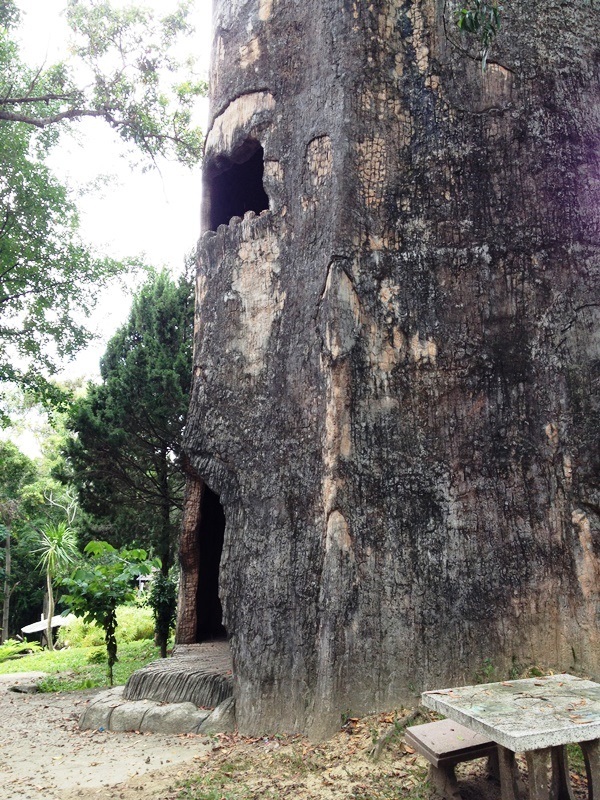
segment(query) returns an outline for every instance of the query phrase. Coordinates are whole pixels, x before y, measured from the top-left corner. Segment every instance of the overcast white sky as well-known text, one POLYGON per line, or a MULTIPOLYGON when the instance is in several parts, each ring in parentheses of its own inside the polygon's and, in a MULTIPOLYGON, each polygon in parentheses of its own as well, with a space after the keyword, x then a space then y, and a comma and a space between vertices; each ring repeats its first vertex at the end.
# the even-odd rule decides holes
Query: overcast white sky
MULTIPOLYGON (((143 172, 130 166, 125 148, 105 124, 98 120, 85 120, 74 125, 74 136, 65 138, 53 153, 50 163, 61 178, 77 189, 84 189, 100 176, 108 178, 102 190, 83 194, 79 200, 82 234, 87 241, 103 253, 118 258, 145 254, 147 262, 157 267, 167 266, 176 273, 181 269, 185 254, 195 247, 199 232, 201 181, 199 168, 190 170, 173 163, 160 163, 160 171, 143 172)), ((68 32, 62 14, 66 0, 17 0, 23 12, 22 43, 24 56, 34 65, 50 64, 65 56, 68 32)), ((70 377, 96 375, 99 358, 108 339, 126 319, 131 297, 114 290, 102 298, 100 307, 91 324, 102 336, 96 343, 65 368, 65 374, 70 377)), ((209 51, 211 0, 195 0, 194 20, 196 25, 196 35, 190 44, 199 61, 199 68, 207 73, 209 51)), ((176 0, 134 0, 133 4, 150 6, 160 13, 166 13, 174 8, 176 0)), ((204 102, 199 109, 199 119, 203 124, 206 111, 204 102)), ((112 0, 114 5, 132 5, 124 0, 112 0)))

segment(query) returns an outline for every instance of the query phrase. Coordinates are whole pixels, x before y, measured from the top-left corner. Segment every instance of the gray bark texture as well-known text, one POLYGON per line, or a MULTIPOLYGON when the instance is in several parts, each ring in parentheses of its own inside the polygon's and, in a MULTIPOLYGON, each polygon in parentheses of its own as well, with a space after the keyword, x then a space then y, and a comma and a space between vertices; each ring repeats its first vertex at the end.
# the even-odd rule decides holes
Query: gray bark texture
POLYGON ((219 583, 225 624, 232 645, 237 721, 242 732, 303 731, 318 739, 338 728, 342 712, 358 714, 415 702, 420 690, 471 682, 487 658, 501 680, 513 665, 537 664, 599 675, 600 500, 598 439, 600 208, 600 5, 590 0, 519 0, 504 4, 503 27, 483 76, 475 42, 467 41, 453 23, 455 4, 427 0, 215 0, 210 121, 206 142, 204 232, 199 249, 194 386, 185 445, 197 477, 219 496, 227 518, 219 583), (263 182, 270 210, 242 217, 224 195, 246 191, 247 172, 239 172, 259 142, 265 153, 263 182))
POLYGON ((12 573, 11 556, 11 529, 9 520, 9 524, 5 526, 4 569, 3 602, 2 611, 2 626, 0 630, 0 645, 10 638, 9 624, 10 616, 10 599, 12 591, 11 582, 12 573))

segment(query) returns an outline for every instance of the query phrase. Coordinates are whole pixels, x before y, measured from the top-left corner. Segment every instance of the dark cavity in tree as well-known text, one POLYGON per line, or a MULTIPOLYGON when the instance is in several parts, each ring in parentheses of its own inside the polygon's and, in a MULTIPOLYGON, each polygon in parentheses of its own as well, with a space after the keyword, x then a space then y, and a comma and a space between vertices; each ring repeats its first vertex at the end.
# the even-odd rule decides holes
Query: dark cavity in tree
POLYGON ((210 229, 215 231, 220 224, 228 224, 233 216, 243 217, 247 211, 253 211, 257 214, 269 208, 269 199, 263 185, 264 161, 264 150, 256 140, 248 140, 229 158, 222 157, 208 172, 208 192, 210 212, 210 229))
POLYGON ((222 623, 222 608, 218 593, 219 587, 219 570, 224 538, 225 522, 225 515, 218 495, 206 487, 204 491, 201 506, 201 520, 198 539, 200 554, 197 599, 197 641, 200 642, 227 637, 226 631, 222 623))

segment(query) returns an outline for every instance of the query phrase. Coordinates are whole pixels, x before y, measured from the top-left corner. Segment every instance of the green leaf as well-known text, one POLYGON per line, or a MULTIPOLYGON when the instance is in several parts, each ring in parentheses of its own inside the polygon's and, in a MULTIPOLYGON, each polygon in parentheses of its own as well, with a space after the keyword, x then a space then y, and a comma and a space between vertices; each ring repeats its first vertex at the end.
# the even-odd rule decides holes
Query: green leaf
POLYGON ((469 5, 459 9, 455 16, 455 22, 458 28, 466 33, 477 37, 480 47, 480 54, 482 62, 482 71, 485 72, 488 57, 491 46, 500 28, 501 18, 501 4, 495 0, 472 0, 469 5))
POLYGON ((84 552, 93 555, 98 556, 116 552, 115 548, 106 541, 91 541, 84 547, 84 552))

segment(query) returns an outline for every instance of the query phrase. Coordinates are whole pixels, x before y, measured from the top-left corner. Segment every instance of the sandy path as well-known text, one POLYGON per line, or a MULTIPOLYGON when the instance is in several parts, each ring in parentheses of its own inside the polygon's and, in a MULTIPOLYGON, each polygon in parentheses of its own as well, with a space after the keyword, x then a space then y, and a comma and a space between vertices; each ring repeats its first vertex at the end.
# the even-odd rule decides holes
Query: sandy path
POLYGON ((130 796, 121 783, 136 783, 139 776, 147 776, 139 783, 163 785, 189 775, 193 763, 213 747, 207 737, 85 731, 80 731, 76 722, 94 691, 54 694, 22 694, 7 691, 7 686, 31 682, 31 676, 0 675, 0 793, 3 800, 61 800, 98 795, 104 798, 130 796), (155 772, 156 781, 147 774, 155 772))

